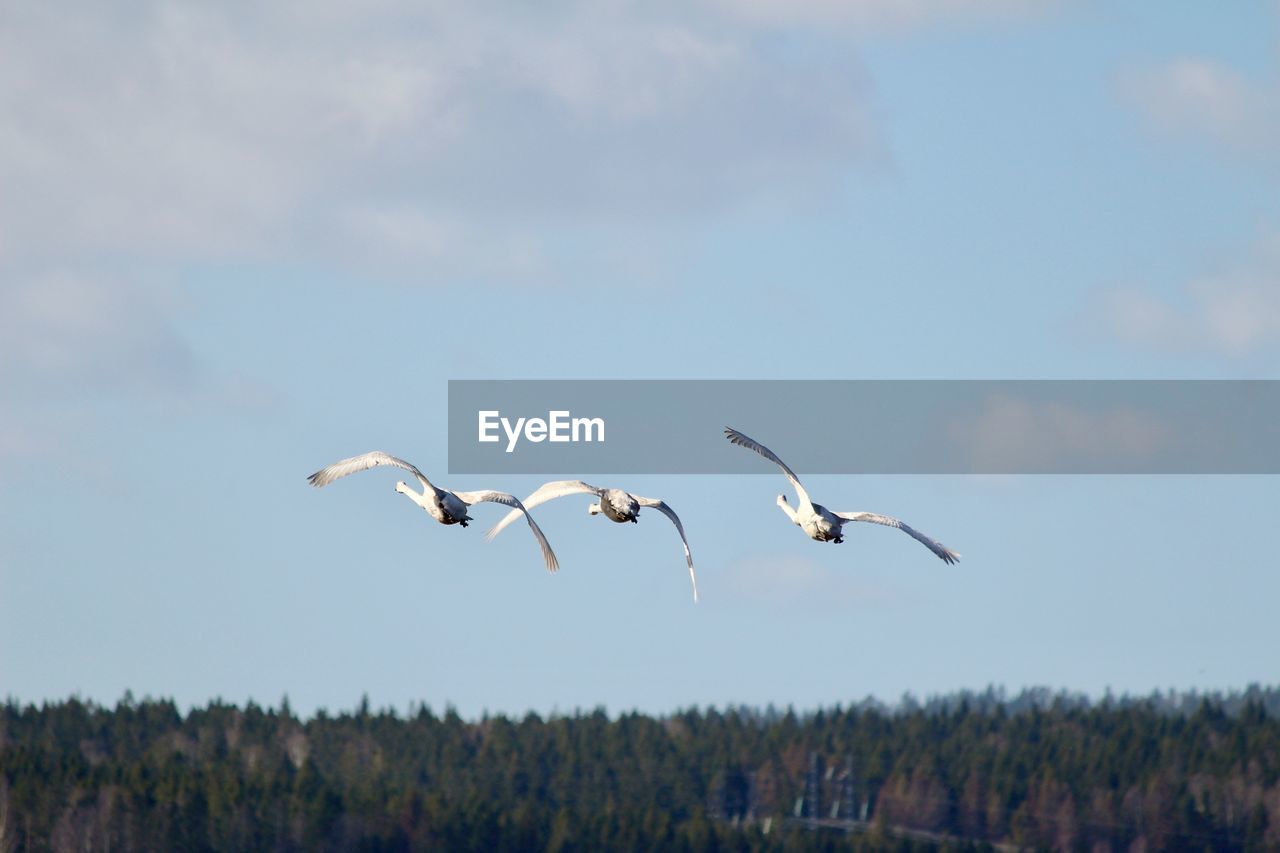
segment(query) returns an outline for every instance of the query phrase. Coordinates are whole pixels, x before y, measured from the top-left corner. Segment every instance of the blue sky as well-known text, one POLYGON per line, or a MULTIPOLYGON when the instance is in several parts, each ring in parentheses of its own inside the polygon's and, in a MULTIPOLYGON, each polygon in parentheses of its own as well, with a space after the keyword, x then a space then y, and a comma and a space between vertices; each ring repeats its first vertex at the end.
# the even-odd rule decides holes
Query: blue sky
POLYGON ((629 477, 605 484, 668 500, 688 528, 705 601, 692 605, 676 536, 657 515, 623 527, 585 515, 585 499, 555 502, 536 511, 565 568, 549 578, 524 534, 483 542, 492 506, 467 530, 428 523, 377 470, 315 492, 304 476, 338 458, 378 448, 409 458, 444 486, 529 493, 542 479, 446 473, 446 380, 464 378, 1274 378, 1280 330, 1280 4, 1035 2, 1031 0, 549 4, 451 8, 386 1, 368 5, 135 3, 122 10, 27 7, 5 11, 0 44, 0 691, 27 702, 78 695, 110 703, 126 691, 192 702, 290 699, 295 708, 454 703, 463 712, 775 703, 805 706, 1005 684, 1103 692, 1275 683, 1279 587, 1269 514, 1280 488, 1272 477, 805 477, 825 504, 897 514, 966 555, 952 568, 889 529, 854 530, 840 549, 807 541, 773 506, 778 476, 629 477))

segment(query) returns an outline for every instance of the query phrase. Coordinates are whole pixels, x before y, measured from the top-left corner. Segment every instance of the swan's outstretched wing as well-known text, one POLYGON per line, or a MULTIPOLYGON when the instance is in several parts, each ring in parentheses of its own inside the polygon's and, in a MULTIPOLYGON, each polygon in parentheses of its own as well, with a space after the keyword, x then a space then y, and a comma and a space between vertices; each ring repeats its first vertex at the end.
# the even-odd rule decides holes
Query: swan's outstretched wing
POLYGON ((731 443, 750 449, 778 465, 796 490, 801 505, 812 505, 810 498, 796 475, 779 457, 766 447, 747 436, 731 428, 725 427, 725 435, 731 443))
POLYGON ((412 472, 424 488, 433 492, 438 491, 416 467, 410 463, 381 451, 374 451, 361 455, 341 460, 310 475, 307 480, 315 487, 322 487, 337 479, 381 465, 388 465, 401 468, 412 472))
MULTIPOLYGON (((574 494, 585 493, 591 493, 599 496, 604 490, 581 481, 552 481, 544 484, 522 501, 526 509, 535 507, 550 500, 574 494)), ((510 512, 494 526, 486 532, 486 539, 491 540, 510 524, 518 518, 521 513, 518 508, 510 512)))
POLYGON ((528 523, 541 548, 548 571, 553 572, 557 571, 559 567, 558 561, 546 538, 537 524, 532 518, 521 502, 512 495, 495 491, 475 491, 471 492, 453 492, 454 495, 468 505, 483 502, 493 502, 516 508, 516 512, 523 512, 528 523))
POLYGON ((693 595, 695 603, 699 600, 696 582, 696 576, 686 534, 680 520, 674 511, 662 501, 634 495, 632 497, 643 507, 650 507, 657 510, 665 515, 672 521, 681 537, 693 588, 693 595))
POLYGON ((923 544, 948 564, 952 564, 958 561, 961 555, 947 548, 937 541, 923 534, 906 524, 895 518, 868 512, 850 512, 848 513, 833 513, 839 518, 848 521, 868 522, 898 528, 923 544))

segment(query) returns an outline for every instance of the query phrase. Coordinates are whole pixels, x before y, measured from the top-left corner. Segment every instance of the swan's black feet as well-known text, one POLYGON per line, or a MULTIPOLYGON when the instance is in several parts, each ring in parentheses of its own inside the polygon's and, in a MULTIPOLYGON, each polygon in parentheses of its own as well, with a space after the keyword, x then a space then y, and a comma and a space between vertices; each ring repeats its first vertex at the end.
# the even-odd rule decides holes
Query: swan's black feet
POLYGON ((844 540, 842 536, 838 536, 831 541, 835 544, 842 544, 844 540))
POLYGON ((638 518, 634 516, 630 518, 631 523, 635 524, 638 523, 638 518))
POLYGON ((468 526, 468 522, 467 520, 463 520, 459 522, 462 528, 463 527, 464 528, 468 526))

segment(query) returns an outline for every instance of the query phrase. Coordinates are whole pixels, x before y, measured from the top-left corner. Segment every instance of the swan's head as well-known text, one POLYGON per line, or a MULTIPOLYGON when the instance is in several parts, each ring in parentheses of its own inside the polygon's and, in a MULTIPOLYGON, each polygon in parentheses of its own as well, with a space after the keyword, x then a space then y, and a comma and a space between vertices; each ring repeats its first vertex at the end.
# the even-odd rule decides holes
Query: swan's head
POLYGON ((398 481, 395 486, 395 490, 397 493, 408 494, 410 490, 407 484, 403 481, 398 481))
POLYGON ((780 506, 784 506, 789 505, 785 494, 779 494, 777 497, 777 504, 780 506))
POLYGON ((597 503, 593 503, 588 506, 588 513, 593 516, 602 512, 600 505, 597 503))

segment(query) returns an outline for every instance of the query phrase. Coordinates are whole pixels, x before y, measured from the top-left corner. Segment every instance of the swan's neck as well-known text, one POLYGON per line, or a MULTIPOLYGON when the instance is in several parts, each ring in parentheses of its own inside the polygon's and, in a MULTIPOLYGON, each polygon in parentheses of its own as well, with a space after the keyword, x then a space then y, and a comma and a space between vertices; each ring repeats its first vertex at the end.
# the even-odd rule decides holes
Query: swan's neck
POLYGON ((777 503, 779 507, 788 517, 793 523, 799 524, 796 511, 790 507, 784 496, 779 496, 777 503))
POLYGON ((420 494, 404 483, 397 483, 396 491, 404 495, 424 510, 430 511, 429 507, 431 502, 427 500, 425 490, 420 494))

